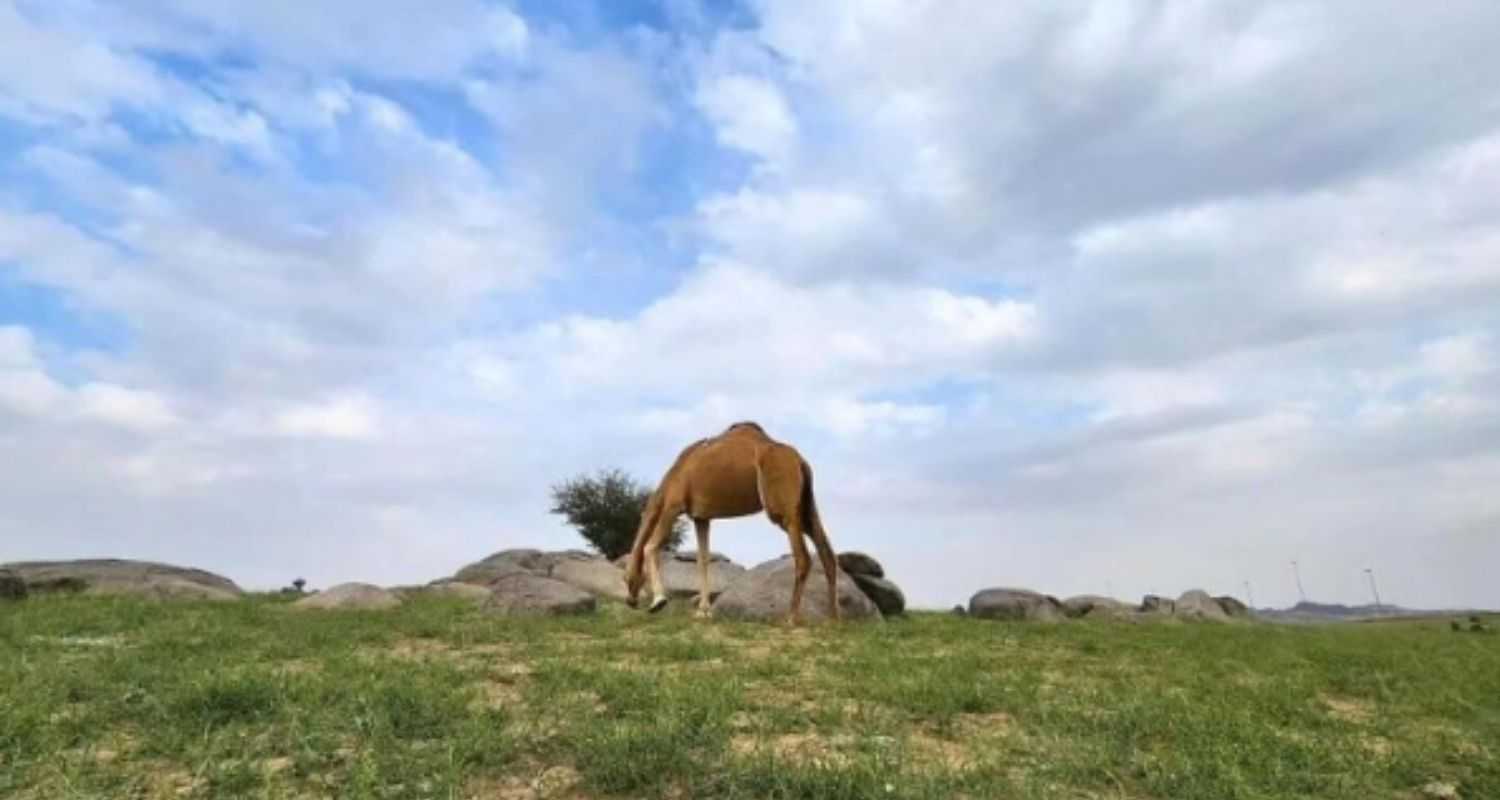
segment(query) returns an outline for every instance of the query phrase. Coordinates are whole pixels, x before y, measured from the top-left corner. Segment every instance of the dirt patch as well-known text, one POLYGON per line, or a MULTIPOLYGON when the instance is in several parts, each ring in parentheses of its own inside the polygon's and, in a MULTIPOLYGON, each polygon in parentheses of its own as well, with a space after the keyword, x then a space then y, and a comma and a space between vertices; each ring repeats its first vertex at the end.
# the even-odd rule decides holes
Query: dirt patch
POLYGON ((1367 724, 1373 716, 1374 712, 1373 704, 1368 701, 1347 697, 1324 694, 1319 698, 1328 714, 1334 718, 1352 724, 1367 724))
POLYGON ((909 736, 907 744, 918 766, 922 767, 937 765, 951 771, 961 771, 972 767, 976 760, 967 747, 957 741, 934 736, 922 731, 915 731, 909 736))
POLYGON ((777 759, 799 765, 829 767, 845 766, 849 760, 847 752, 853 737, 845 736, 826 737, 816 733, 804 732, 787 734, 766 738, 744 735, 731 737, 730 750, 738 755, 746 756, 768 751, 777 759))
POLYGON ((521 769, 503 778, 482 778, 470 780, 463 791, 463 797, 473 800, 562 800, 566 798, 574 800, 589 797, 578 790, 581 777, 577 770, 567 765, 554 765, 543 768, 531 767, 521 769))

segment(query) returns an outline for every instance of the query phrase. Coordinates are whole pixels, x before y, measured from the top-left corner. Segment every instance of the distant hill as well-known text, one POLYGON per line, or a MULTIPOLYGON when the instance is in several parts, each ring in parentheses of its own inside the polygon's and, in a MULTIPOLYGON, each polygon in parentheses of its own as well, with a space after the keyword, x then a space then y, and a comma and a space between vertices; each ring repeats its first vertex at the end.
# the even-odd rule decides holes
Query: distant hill
POLYGON ((1473 609, 1412 609, 1386 604, 1379 605, 1367 604, 1352 606, 1334 603, 1323 603, 1311 601, 1302 601, 1287 609, 1260 608, 1254 611, 1260 618, 1275 621, 1298 622, 1358 621, 1363 620, 1406 617, 1459 616, 1492 613, 1473 609))

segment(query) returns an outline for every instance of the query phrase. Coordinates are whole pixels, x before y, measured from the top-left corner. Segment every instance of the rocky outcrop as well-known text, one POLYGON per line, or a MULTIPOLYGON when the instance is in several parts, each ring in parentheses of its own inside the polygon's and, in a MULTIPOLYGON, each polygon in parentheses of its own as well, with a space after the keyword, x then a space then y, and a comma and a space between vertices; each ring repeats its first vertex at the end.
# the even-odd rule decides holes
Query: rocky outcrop
MULTIPOLYGON (((792 590, 795 578, 795 563, 790 555, 758 565, 728 587, 712 605, 714 615, 728 619, 743 619, 765 621, 779 621, 785 618, 789 610, 792 590)), ((881 615, 879 609, 845 572, 839 569, 836 586, 836 596, 841 615, 845 620, 878 619, 881 615)), ((814 557, 804 589, 801 607, 802 617, 806 620, 822 620, 830 618, 826 579, 820 565, 814 557)))
POLYGON ((456 581, 447 580, 435 582, 423 588, 420 593, 425 595, 466 601, 480 606, 488 600, 492 591, 487 587, 456 581))
POLYGON ((0 569, 14 574, 24 582, 29 593, 65 591, 107 595, 130 595, 162 599, 231 600, 242 596, 241 588, 228 578, 203 570, 161 563, 118 559, 82 559, 84 560, 18 562, 0 565, 0 569))
POLYGON ((550 569, 552 558, 541 550, 521 548, 504 550, 493 554, 479 561, 460 568, 449 580, 482 586, 486 586, 495 580, 506 575, 521 573, 528 574, 545 574, 550 569))
POLYGON ((556 560, 547 574, 537 577, 548 577, 565 583, 594 595, 622 601, 626 599, 626 592, 624 580, 624 571, 601 557, 564 557, 556 560))
POLYGON ((382 610, 398 607, 402 601, 395 593, 368 583, 351 582, 337 585, 326 590, 306 597, 292 604, 293 608, 304 610, 325 610, 330 609, 353 610, 382 610))
POLYGON ((1145 595, 1138 610, 1143 613, 1165 615, 1169 616, 1173 614, 1175 609, 1175 603, 1172 599, 1161 597, 1157 595, 1145 595))
POLYGON ((1232 619, 1253 617, 1253 613, 1245 603, 1232 596, 1218 596, 1214 598, 1226 615, 1232 619))
POLYGON ((1040 621, 1052 622, 1066 619, 1061 603, 1055 597, 1024 589, 999 587, 981 590, 971 597, 968 608, 968 616, 989 619, 1040 621))
POLYGON ((906 600, 902 591, 895 583, 885 578, 862 574, 855 574, 850 577, 859 589, 873 602, 885 617, 898 616, 904 613, 906 600))
POLYGON ((490 586, 491 596, 481 608, 488 613, 510 616, 583 614, 593 612, 598 605, 594 595, 559 580, 523 573, 512 573, 496 579, 490 586))
MULTIPOLYGON (((684 554, 674 554, 670 559, 664 555, 662 562, 662 579, 668 594, 674 597, 696 598, 700 591, 700 579, 695 554, 691 552, 684 554)), ((711 601, 748 572, 746 568, 722 557, 718 560, 710 560, 708 567, 709 579, 709 595, 711 601)))
POLYGON ((838 554, 837 559, 841 569, 852 576, 863 575, 878 578, 885 578, 885 573, 881 564, 870 555, 857 551, 845 551, 838 554))
POLYGON ((1229 617, 1220 603, 1206 592, 1200 589, 1194 589, 1185 592, 1175 601, 1173 615, 1185 619, 1220 622, 1227 621, 1229 617))
POLYGON ((26 599, 28 592, 28 588, 25 582, 18 573, 8 570, 0 570, 0 602, 26 599))
POLYGON ((1126 603, 1113 598, 1096 595, 1078 595, 1062 601, 1063 612, 1070 618, 1088 617, 1093 618, 1121 618, 1130 616, 1135 609, 1126 603))

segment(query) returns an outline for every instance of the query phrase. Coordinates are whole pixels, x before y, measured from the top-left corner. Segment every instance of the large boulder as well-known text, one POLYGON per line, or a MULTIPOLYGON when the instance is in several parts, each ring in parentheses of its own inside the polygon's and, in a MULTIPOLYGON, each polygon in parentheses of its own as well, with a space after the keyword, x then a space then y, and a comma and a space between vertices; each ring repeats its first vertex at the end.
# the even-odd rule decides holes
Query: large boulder
POLYGON ((396 594, 380 587, 366 583, 352 582, 340 584, 297 601, 291 607, 299 609, 337 609, 382 610, 399 606, 402 601, 396 594))
POLYGON ((1062 602, 1063 612, 1070 618, 1088 617, 1093 618, 1120 618, 1130 616, 1134 610, 1130 605, 1113 598, 1096 595, 1081 595, 1068 598, 1062 602))
POLYGON ((627 596, 624 580, 624 571, 607 560, 599 557, 565 557, 557 559, 551 567, 549 578, 565 583, 594 595, 624 601, 627 596))
POLYGON ((507 616, 580 614, 593 612, 598 605, 594 595, 559 580, 522 573, 514 573, 497 578, 490 586, 491 595, 482 608, 487 612, 507 616))
POLYGON ((1223 608, 1215 599, 1206 592, 1200 589, 1195 589, 1184 592, 1174 603, 1174 615, 1181 618, 1209 621, 1226 621, 1228 617, 1223 608))
MULTIPOLYGON (((670 596, 696 598, 700 591, 699 569, 694 554, 690 552, 691 560, 674 557, 663 557, 661 566, 663 583, 670 596)), ((731 585, 748 573, 747 569, 726 559, 716 560, 711 559, 708 566, 710 600, 716 598, 731 585)))
POLYGON ((882 565, 870 555, 857 551, 845 551, 838 554, 837 559, 841 569, 853 577, 862 575, 882 579, 885 575, 882 565))
POLYGON ((1253 616, 1252 612, 1246 604, 1233 596, 1216 596, 1215 600, 1229 618, 1247 618, 1253 616))
POLYGON ((18 575, 30 592, 69 591, 114 595, 121 594, 167 599, 192 599, 225 600, 239 598, 242 594, 241 588, 228 578, 203 570, 155 562, 114 559, 81 559, 83 560, 18 562, 0 565, 0 569, 18 575))
POLYGON ((904 613, 905 605, 904 593, 895 583, 885 578, 864 574, 854 574, 850 576, 857 586, 877 607, 883 616, 898 616, 904 613))
POLYGON ((0 602, 25 599, 28 593, 27 584, 18 573, 8 570, 0 570, 0 602))
POLYGON ((461 600, 481 605, 490 599, 491 591, 488 587, 450 580, 433 582, 422 589, 420 594, 451 599, 461 600))
POLYGON ((1174 613, 1175 607, 1175 603, 1172 599, 1163 597, 1156 595, 1145 595, 1139 608, 1140 612, 1150 614, 1170 615, 1174 613))
POLYGON ((1066 618, 1061 603, 1054 597, 1029 590, 1002 587, 981 590, 971 597, 968 610, 970 616, 991 619, 1042 621, 1058 621, 1066 618))
MULTIPOLYGON (((766 621, 780 621, 788 614, 795 575, 795 563, 789 555, 756 566, 728 587, 713 604, 713 613, 724 618, 766 621)), ((841 569, 837 574, 836 596, 842 619, 880 619, 880 610, 841 569)), ((830 618, 826 580, 820 563, 814 558, 804 588, 800 613, 805 620, 821 620, 830 618)))
POLYGON ((519 573, 545 575, 550 568, 550 560, 548 554, 536 549, 507 549, 493 554, 481 560, 462 567, 452 576, 451 580, 463 583, 486 586, 501 576, 519 573))

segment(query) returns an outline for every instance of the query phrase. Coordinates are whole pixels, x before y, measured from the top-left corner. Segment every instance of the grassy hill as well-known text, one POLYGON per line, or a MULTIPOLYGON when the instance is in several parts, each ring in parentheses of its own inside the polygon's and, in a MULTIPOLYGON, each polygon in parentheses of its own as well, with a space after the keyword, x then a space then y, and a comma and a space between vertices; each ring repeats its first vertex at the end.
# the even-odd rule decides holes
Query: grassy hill
POLYGON ((1003 624, 928 613, 878 624, 797 629, 649 616, 611 607, 593 618, 520 621, 488 617, 455 601, 421 599, 387 612, 297 612, 271 596, 227 604, 168 604, 90 597, 43 597, 0 607, 0 796, 21 798, 148 797, 424 797, 1173 798, 1417 798, 1433 782, 1451 784, 1462 798, 1500 798, 1500 636, 1451 633, 1443 620, 1374 626, 1311 626, 1099 623, 1003 624))

